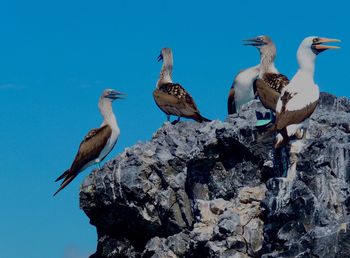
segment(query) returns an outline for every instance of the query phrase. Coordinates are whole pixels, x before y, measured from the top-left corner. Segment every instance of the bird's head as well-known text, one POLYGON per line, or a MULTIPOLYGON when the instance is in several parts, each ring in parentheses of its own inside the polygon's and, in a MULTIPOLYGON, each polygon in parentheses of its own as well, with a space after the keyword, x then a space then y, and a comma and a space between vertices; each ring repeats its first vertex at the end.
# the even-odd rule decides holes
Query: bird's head
POLYGON ((337 39, 321 38, 323 37, 313 36, 309 36, 304 39, 301 43, 298 49, 297 54, 297 58, 299 65, 300 68, 312 70, 314 69, 314 62, 318 54, 328 49, 335 49, 340 48, 337 46, 323 45, 324 43, 335 42, 339 42, 341 41, 337 39))
POLYGON ((260 35, 262 36, 256 36, 258 37, 243 40, 244 43, 242 44, 246 45, 253 46, 259 49, 260 49, 266 46, 273 44, 273 42, 270 37, 265 35, 260 35))
POLYGON ((271 54, 275 54, 276 53, 276 49, 274 44, 272 40, 269 36, 263 35, 252 38, 243 40, 244 44, 243 42, 244 45, 253 46, 257 48, 259 50, 260 54, 267 54, 270 52, 271 54))
POLYGON ((106 101, 112 102, 117 99, 123 99, 125 98, 125 94, 117 91, 113 89, 105 89, 102 94, 100 98, 106 101))
POLYGON ((172 52, 171 48, 162 48, 160 55, 159 54, 157 61, 158 59, 158 62, 165 60, 172 59, 172 52))
POLYGON ((309 36, 311 37, 306 37, 302 42, 300 46, 300 48, 304 48, 306 50, 310 50, 316 55, 328 49, 338 49, 339 47, 340 46, 324 45, 324 43, 338 42, 342 42, 340 40, 336 39, 324 38, 316 36, 309 36))

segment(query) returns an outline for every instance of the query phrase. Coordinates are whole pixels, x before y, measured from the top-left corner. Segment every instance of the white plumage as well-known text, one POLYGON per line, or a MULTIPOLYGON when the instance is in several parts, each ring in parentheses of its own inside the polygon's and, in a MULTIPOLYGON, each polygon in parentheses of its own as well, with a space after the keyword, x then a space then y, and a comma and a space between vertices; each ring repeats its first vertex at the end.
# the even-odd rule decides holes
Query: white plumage
POLYGON ((248 68, 240 72, 235 78, 233 83, 235 92, 234 96, 234 100, 237 112, 241 109, 242 105, 254 99, 255 95, 254 96, 253 85, 254 81, 255 81, 259 74, 259 65, 256 65, 256 66, 248 68))
MULTIPOLYGON (((319 88, 314 81, 315 59, 318 54, 327 49, 332 49, 338 47, 321 45, 322 43, 331 42, 339 42, 339 40, 329 39, 312 36, 304 39, 299 46, 297 53, 297 57, 299 68, 297 72, 286 87, 282 91, 277 103, 276 110, 277 114, 276 125, 276 129, 280 131, 285 129, 289 138, 296 134, 297 130, 303 127, 304 129, 308 118, 313 112, 317 105, 319 98, 319 88)), ((285 140, 281 133, 277 135, 275 148, 279 146, 284 139, 285 140)))

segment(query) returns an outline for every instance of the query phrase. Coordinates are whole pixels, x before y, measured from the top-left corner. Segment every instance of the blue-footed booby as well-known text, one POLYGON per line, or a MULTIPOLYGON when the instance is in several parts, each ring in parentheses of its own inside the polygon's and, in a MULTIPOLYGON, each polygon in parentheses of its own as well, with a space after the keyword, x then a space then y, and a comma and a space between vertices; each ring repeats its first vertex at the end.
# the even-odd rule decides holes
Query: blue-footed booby
POLYGON ((257 78, 254 83, 254 89, 264 107, 271 110, 275 112, 278 99, 282 90, 289 82, 288 78, 284 75, 279 73, 279 72, 275 66, 274 62, 276 55, 276 48, 273 42, 270 37, 266 36, 261 36, 256 38, 248 40, 249 44, 261 49, 260 51, 263 51, 263 55, 261 55, 261 59, 259 67, 259 74, 257 78))
POLYGON ((157 82, 156 88, 153 93, 154 99, 157 105, 167 116, 167 120, 169 121, 171 115, 179 117, 172 123, 175 123, 179 121, 181 117, 189 118, 193 119, 198 122, 207 122, 211 121, 201 115, 194 101, 190 95, 180 84, 172 82, 173 57, 171 48, 163 48, 158 58, 158 61, 164 60, 161 69, 159 78, 157 82))
POLYGON ((296 136, 299 138, 305 136, 305 124, 317 106, 319 98, 319 88, 314 81, 315 59, 318 54, 328 49, 336 49, 340 47, 336 46, 323 45, 323 43, 334 42, 341 42, 337 39, 331 39, 312 36, 304 39, 299 46, 297 53, 297 60, 299 65, 299 69, 290 82, 286 87, 284 87, 278 100, 276 108, 276 122, 274 128, 278 133, 276 137, 275 148, 280 147, 287 143, 292 136, 296 136))
MULTIPOLYGON (((244 70, 237 74, 232 85, 229 93, 228 104, 228 113, 230 114, 238 112, 244 104, 255 98, 255 83, 259 77, 260 78, 272 84, 268 89, 278 86, 286 77, 280 74, 279 73, 274 64, 274 62, 276 55, 276 48, 273 42, 270 37, 263 35, 250 39, 244 40, 244 45, 248 45, 256 47, 259 51, 260 55, 260 63, 257 65, 250 68, 244 70)), ((270 94, 266 94, 264 90, 261 95, 262 95, 261 101, 265 107, 269 106, 265 103, 265 95, 268 95, 267 102, 269 102, 270 94)), ((277 104, 277 98, 275 102, 277 104)))
POLYGON ((253 83, 259 74, 259 65, 257 65, 252 67, 245 69, 239 72, 235 77, 229 92, 228 100, 227 102, 228 114, 238 113, 241 109, 242 105, 254 99, 253 83))
POLYGON ((105 89, 99 99, 98 105, 100 112, 104 119, 100 127, 90 130, 81 143, 78 151, 70 168, 57 178, 55 182, 64 179, 59 188, 54 194, 54 196, 71 182, 77 175, 88 167, 96 163, 99 164, 111 151, 116 143, 120 133, 117 121, 112 108, 112 103, 114 100, 123 98, 124 94, 112 89, 105 89))

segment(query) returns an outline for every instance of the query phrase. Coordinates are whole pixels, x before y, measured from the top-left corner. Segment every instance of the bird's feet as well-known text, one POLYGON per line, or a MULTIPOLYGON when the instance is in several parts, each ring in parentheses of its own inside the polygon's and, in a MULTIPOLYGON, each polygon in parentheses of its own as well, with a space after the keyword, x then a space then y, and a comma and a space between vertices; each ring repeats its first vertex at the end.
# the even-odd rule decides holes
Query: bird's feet
POLYGON ((180 117, 177 117, 179 118, 171 122, 172 126, 173 125, 177 124, 180 120, 180 117))
POLYGON ((268 112, 264 113, 264 114, 258 111, 256 111, 256 115, 257 121, 255 126, 259 129, 263 130, 265 129, 275 121, 275 118, 272 112, 268 112))

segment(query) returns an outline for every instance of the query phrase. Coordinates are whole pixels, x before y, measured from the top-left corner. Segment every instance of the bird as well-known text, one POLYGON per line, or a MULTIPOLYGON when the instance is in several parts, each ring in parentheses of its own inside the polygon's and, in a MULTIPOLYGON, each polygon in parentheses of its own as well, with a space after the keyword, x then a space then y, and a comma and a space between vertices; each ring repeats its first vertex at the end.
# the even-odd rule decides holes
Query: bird
POLYGON ((280 95, 283 88, 289 83, 289 79, 284 75, 280 73, 275 66, 274 62, 276 55, 276 48, 273 42, 270 37, 266 36, 261 36, 254 39, 251 39, 251 43, 263 51, 259 67, 259 73, 258 77, 254 82, 254 90, 259 98, 264 107, 274 112, 275 112, 278 99, 280 95))
POLYGON ((239 72, 235 77, 231 87, 229 93, 227 104, 228 114, 238 113, 241 109, 242 105, 254 99, 255 97, 253 89, 253 84, 255 80, 259 74, 259 65, 258 65, 245 69, 239 72))
POLYGON ((311 36, 305 38, 301 43, 297 51, 297 59, 299 66, 298 70, 287 86, 283 88, 277 103, 276 110, 276 121, 273 129, 278 131, 275 142, 274 147, 279 148, 283 146, 294 136, 301 138, 305 136, 308 119, 317 107, 319 99, 319 87, 315 84, 314 79, 315 61, 318 54, 328 49, 335 49, 339 48, 338 46, 324 45, 322 44, 332 42, 341 42, 337 39, 324 38, 316 36, 311 36))
MULTIPOLYGON (((256 91, 255 84, 258 78, 260 77, 267 81, 271 81, 274 86, 281 78, 286 77, 280 75, 274 64, 274 62, 276 55, 276 49, 275 45, 270 37, 265 35, 261 35, 250 39, 243 40, 245 45, 252 46, 256 47, 259 51, 260 55, 260 63, 257 65, 241 71, 236 76, 230 90, 227 104, 228 108, 228 114, 238 113, 242 106, 242 105, 254 99, 256 95, 256 91)), ((263 101, 263 105, 266 106, 263 101)))
POLYGON ((156 88, 153 92, 153 96, 156 103, 159 108, 165 113, 167 117, 167 121, 170 121, 170 115, 179 117, 171 123, 175 124, 180 121, 180 118, 183 117, 192 119, 198 122, 210 122, 211 120, 206 118, 202 116, 193 99, 190 94, 186 91, 184 87, 177 83, 173 83, 172 78, 173 60, 173 56, 171 48, 162 48, 160 55, 158 57, 158 62, 163 61, 162 67, 161 69, 159 78, 157 82, 156 88))
POLYGON ((125 94, 112 89, 105 89, 99 99, 98 105, 100 112, 103 117, 103 121, 100 127, 90 130, 84 138, 80 145, 77 153, 71 167, 58 177, 55 182, 63 180, 60 186, 53 196, 54 196, 64 188, 81 172, 93 164, 99 164, 111 151, 115 145, 120 134, 120 130, 112 108, 112 102, 117 99, 124 99, 125 94))

